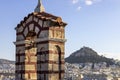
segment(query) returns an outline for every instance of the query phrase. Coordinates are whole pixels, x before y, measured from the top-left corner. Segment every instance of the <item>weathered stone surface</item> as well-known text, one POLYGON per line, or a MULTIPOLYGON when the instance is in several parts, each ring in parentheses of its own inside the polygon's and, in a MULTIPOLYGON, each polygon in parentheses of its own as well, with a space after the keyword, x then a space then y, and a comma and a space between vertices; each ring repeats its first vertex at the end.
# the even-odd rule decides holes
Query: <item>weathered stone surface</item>
POLYGON ((31 64, 26 64, 25 66, 25 70, 28 71, 35 71, 36 68, 35 65, 31 64))
POLYGON ((58 64, 53 64, 53 71, 58 71, 58 66, 59 68, 58 64))
POLYGON ((33 20, 33 16, 31 16, 26 20, 26 24, 32 21, 33 20))
POLYGON ((50 80, 59 80, 59 75, 57 74, 50 74, 49 79, 50 80))
POLYGON ((29 61, 33 62, 37 62, 37 57, 35 56, 31 56, 31 60, 29 61))
POLYGON ((32 31, 33 31, 34 27, 34 24, 30 24, 29 26, 29 30, 32 31))
POLYGON ((39 31, 39 28, 36 26, 35 27, 35 31, 37 35, 39 31))
POLYGON ((43 21, 41 20, 39 20, 38 25, 39 23, 40 27, 42 27, 43 21))
POLYGON ((24 36, 22 35, 18 35, 17 37, 17 41, 21 41, 24 40, 24 36))
POLYGON ((44 21, 44 23, 43 27, 49 27, 50 25, 50 21, 44 21))
POLYGON ((41 31, 40 35, 39 33, 39 38, 47 38, 49 33, 47 32, 49 31, 41 31))
POLYGON ((26 27, 24 31, 24 35, 27 36, 28 32, 28 27, 26 27))
POLYGON ((41 65, 41 67, 40 71, 47 71, 48 70, 47 67, 47 63, 45 63, 41 65))
POLYGON ((24 46, 20 46, 16 48, 16 54, 20 54, 25 53, 25 47, 24 46))
POLYGON ((22 80, 27 79, 25 80, 62 80, 64 73, 59 73, 62 69, 64 72, 64 45, 65 41, 64 26, 67 24, 63 22, 62 23, 62 19, 53 15, 43 12, 41 13, 33 13, 28 15, 28 17, 25 17, 23 21, 18 25, 16 29, 17 33, 16 46, 16 71, 21 72, 21 74, 17 73, 16 72, 16 77, 22 80), (61 78, 59 79, 59 78, 61 74, 61 78), (22 77, 21 75, 22 73, 22 77))
POLYGON ((25 57, 24 56, 20 56, 20 62, 24 62, 25 61, 25 57))
POLYGON ((55 54, 49 54, 49 60, 54 61, 55 54))
POLYGON ((37 22, 38 22, 38 18, 34 17, 34 21, 37 22))
POLYGON ((28 76, 27 72, 24 77, 24 75, 23 74, 23 79, 26 79, 24 78, 29 79, 28 76))
POLYGON ((36 80, 37 78, 37 73, 30 73, 31 80, 36 80))
POLYGON ((40 50, 44 51, 47 51, 48 49, 48 44, 41 44, 43 45, 39 44, 36 46, 38 47, 37 51, 40 52, 42 51, 40 50))
POLYGON ((19 26, 21 27, 17 28, 17 33, 19 33, 23 31, 23 26, 19 26))

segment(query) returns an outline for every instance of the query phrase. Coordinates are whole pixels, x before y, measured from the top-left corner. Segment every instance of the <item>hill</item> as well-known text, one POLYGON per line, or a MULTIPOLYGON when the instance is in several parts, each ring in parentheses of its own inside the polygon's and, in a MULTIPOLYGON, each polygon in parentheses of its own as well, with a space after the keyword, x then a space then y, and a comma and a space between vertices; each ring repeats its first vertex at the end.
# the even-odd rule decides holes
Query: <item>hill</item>
POLYGON ((109 65, 110 65, 114 64, 114 60, 100 55, 98 55, 98 53, 92 49, 88 47, 85 47, 81 48, 81 49, 74 52, 68 57, 65 59, 66 62, 71 63, 85 63, 89 62, 93 63, 106 62, 108 66, 109 65))

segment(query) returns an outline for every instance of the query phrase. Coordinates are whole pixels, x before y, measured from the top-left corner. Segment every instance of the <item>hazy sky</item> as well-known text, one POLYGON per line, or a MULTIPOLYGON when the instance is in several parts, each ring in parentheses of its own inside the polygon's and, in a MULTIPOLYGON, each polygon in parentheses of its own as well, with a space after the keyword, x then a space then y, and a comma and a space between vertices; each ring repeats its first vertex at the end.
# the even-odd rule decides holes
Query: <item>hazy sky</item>
MULTIPOLYGON (((46 10, 46 12, 53 14, 57 16, 61 16, 63 20, 69 24, 66 27, 66 40, 67 38, 65 55, 66 57, 68 56, 73 52, 79 49, 84 46, 90 47, 99 53, 109 57, 112 57, 120 59, 120 0, 43 0, 43 3, 46 10)), ((0 39, 1 37, 0 46, 0 58, 3 58, 13 60, 15 59, 15 47, 13 43, 16 39, 16 33, 14 29, 21 20, 30 13, 33 12, 37 4, 37 0, 1 0, 0 3, 0 39)))

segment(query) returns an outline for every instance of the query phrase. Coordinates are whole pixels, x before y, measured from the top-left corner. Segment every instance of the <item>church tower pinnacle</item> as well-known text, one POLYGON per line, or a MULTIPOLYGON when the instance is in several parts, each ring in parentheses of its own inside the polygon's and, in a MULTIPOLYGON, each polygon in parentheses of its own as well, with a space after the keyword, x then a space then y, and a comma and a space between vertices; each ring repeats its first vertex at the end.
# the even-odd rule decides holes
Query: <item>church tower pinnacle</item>
POLYGON ((45 12, 45 9, 43 5, 42 4, 42 0, 38 0, 38 4, 35 9, 34 12, 45 12))

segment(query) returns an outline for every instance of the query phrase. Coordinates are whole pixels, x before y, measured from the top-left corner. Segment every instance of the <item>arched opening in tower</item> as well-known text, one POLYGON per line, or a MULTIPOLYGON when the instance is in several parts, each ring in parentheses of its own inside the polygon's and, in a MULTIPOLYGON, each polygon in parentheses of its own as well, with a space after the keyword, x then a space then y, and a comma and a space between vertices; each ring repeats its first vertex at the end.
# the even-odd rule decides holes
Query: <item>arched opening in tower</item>
POLYGON ((61 80, 61 49, 57 44, 56 46, 58 57, 58 68, 59 76, 59 80, 61 80))

